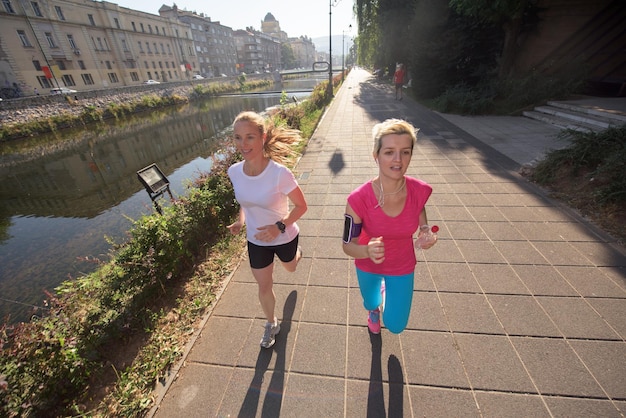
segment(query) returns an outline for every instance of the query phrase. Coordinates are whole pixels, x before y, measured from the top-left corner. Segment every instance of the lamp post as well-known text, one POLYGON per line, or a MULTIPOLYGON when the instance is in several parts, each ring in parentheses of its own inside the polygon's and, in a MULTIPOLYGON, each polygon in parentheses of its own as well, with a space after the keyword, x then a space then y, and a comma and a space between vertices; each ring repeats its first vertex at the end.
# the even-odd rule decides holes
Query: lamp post
MULTIPOLYGON (((345 30, 342 30, 342 84, 345 78, 345 30)), ((348 28, 349 32, 351 29, 352 25, 350 24, 348 28)))
POLYGON ((327 98, 329 99, 333 97, 332 68, 332 6, 333 0, 329 0, 329 78, 327 92, 327 98))
POLYGON ((341 0, 329 0, 329 80, 327 92, 327 96, 329 99, 333 97, 333 93, 332 70, 332 7, 337 5, 341 0))

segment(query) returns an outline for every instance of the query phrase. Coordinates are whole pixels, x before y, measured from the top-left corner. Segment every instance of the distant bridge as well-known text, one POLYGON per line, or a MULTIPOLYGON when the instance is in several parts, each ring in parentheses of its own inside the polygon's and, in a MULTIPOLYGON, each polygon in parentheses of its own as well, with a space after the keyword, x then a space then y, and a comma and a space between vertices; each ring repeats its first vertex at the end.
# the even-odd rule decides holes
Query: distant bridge
MULTIPOLYGON (((322 75, 328 75, 329 69, 329 63, 325 61, 314 62, 311 69, 301 69, 283 70, 278 72, 282 80, 287 76, 295 75, 294 76, 311 74, 322 75)), ((333 67, 332 73, 341 73, 341 68, 333 67)))

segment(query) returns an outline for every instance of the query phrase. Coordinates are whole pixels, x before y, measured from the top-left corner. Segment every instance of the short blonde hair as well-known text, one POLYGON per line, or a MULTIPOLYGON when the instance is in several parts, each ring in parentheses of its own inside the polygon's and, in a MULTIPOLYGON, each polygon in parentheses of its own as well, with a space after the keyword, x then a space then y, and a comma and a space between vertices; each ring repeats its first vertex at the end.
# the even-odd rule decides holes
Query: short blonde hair
POLYGON ((382 137, 391 134, 399 134, 397 135, 408 134, 411 138, 411 151, 412 151, 416 142, 419 129, 417 129, 410 123, 404 120, 391 118, 375 125, 372 130, 372 134, 374 141, 374 150, 373 148, 374 155, 378 155, 382 146, 382 137))

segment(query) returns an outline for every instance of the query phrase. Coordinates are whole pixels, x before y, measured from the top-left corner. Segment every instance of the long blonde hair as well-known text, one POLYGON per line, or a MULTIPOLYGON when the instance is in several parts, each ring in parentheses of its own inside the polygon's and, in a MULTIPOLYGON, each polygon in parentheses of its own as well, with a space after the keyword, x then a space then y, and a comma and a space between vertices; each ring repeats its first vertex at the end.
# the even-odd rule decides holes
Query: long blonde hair
POLYGON ((292 147, 297 144, 302 140, 301 133, 299 130, 276 126, 272 121, 253 111, 243 111, 237 115, 233 123, 233 127, 238 122, 242 121, 252 123, 256 125, 261 136, 266 138, 263 150, 265 156, 283 165, 287 164, 297 157, 297 154, 292 147))

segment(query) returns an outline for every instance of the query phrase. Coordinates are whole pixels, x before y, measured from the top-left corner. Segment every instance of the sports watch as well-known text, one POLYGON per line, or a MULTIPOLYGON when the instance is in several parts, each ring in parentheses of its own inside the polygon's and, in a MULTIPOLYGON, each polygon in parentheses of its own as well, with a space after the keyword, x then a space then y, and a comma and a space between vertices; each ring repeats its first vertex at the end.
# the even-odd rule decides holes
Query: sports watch
POLYGON ((285 233, 286 225, 281 221, 279 221, 275 223, 278 228, 279 229, 281 233, 285 233))

